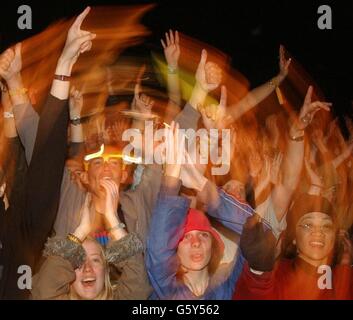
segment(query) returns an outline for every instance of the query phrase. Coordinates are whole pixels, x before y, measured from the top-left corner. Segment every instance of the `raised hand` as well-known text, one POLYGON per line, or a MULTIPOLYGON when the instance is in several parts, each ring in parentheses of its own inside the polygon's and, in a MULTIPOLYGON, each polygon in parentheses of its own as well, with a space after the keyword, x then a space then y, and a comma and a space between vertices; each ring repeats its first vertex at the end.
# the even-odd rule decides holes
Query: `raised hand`
POLYGON ((100 182, 101 187, 105 190, 106 195, 105 200, 105 216, 108 222, 115 221, 117 213, 119 197, 119 188, 115 182, 113 180, 109 179, 102 179, 100 182))
POLYGON ((61 57, 62 60, 73 64, 76 62, 80 54, 90 50, 92 46, 92 41, 96 36, 96 35, 88 31, 81 30, 81 26, 84 20, 90 11, 90 7, 87 7, 76 19, 70 28, 68 32, 66 42, 61 57))
POLYGON ((119 197, 119 188, 117 184, 113 180, 109 179, 101 180, 101 187, 105 188, 106 195, 105 218, 108 223, 110 227, 110 234, 114 240, 119 240, 127 235, 127 231, 119 225, 121 224, 117 214, 118 205, 119 197))
POLYGON ((144 114, 151 114, 152 108, 154 104, 154 100, 143 93, 141 95, 141 80, 143 75, 145 71, 145 64, 140 70, 137 79, 137 84, 135 85, 134 92, 134 99, 132 103, 132 110, 137 111, 144 114))
POLYGON ((240 247, 243 255, 248 262, 250 268, 254 270, 264 272, 268 271, 272 271, 275 263, 275 255, 276 239, 273 234, 271 230, 265 230, 263 225, 261 222, 261 217, 256 214, 252 215, 254 216, 249 217, 244 225, 242 234, 240 240, 240 247))
POLYGON ((81 209, 81 218, 80 223, 76 230, 75 229, 74 235, 80 239, 82 241, 84 241, 91 231, 93 222, 90 215, 91 199, 91 194, 87 193, 83 207, 81 209))
POLYGON ((330 111, 330 106, 332 106, 332 104, 330 103, 317 101, 313 102, 312 101, 313 86, 309 86, 307 93, 305 97, 304 102, 299 115, 300 123, 299 128, 297 129, 303 130, 311 123, 316 113, 321 110, 330 111))
POLYGON ((181 165, 185 152, 185 147, 180 139, 184 139, 183 138, 180 133, 179 128, 179 124, 172 121, 170 128, 167 128, 167 139, 166 144, 167 148, 166 152, 166 158, 165 175, 173 177, 178 178, 180 177, 181 165))
POLYGON ((218 65, 212 62, 207 62, 207 51, 202 49, 201 59, 196 72, 195 76, 197 83, 204 91, 209 92, 216 89, 220 85, 222 78, 222 71, 218 65))
POLYGON ((211 105, 198 107, 202 117, 205 128, 209 130, 212 129, 224 129, 231 121, 231 116, 227 114, 226 110, 227 98, 227 91, 225 86, 222 86, 221 90, 221 94, 220 101, 218 105, 213 104, 211 105))
POLYGON ((122 136, 125 130, 129 129, 130 126, 129 125, 128 121, 120 119, 119 121, 115 121, 112 126, 112 135, 114 143, 117 143, 122 142, 122 136))
POLYGON ((186 164, 185 164, 181 167, 180 178, 182 181, 183 186, 198 191, 202 191, 207 181, 203 174, 206 168, 206 165, 203 165, 199 163, 196 163, 196 161, 193 161, 187 151, 185 151, 186 160, 186 164))
POLYGON ((165 43, 161 38, 161 43, 164 50, 164 54, 169 68, 173 69, 174 70, 178 68, 178 63, 180 55, 179 37, 178 30, 177 32, 176 30, 174 35, 172 30, 169 30, 169 35, 166 31, 165 36, 165 43))
POLYGON ((9 81, 16 75, 19 74, 22 68, 21 46, 21 43, 17 43, 14 48, 10 48, 8 49, 0 55, 0 75, 4 80, 9 81))
POLYGON ((285 57, 285 49, 283 45, 280 45, 279 54, 279 66, 280 70, 279 75, 284 79, 288 74, 289 67, 291 62, 291 58, 287 60, 285 57))

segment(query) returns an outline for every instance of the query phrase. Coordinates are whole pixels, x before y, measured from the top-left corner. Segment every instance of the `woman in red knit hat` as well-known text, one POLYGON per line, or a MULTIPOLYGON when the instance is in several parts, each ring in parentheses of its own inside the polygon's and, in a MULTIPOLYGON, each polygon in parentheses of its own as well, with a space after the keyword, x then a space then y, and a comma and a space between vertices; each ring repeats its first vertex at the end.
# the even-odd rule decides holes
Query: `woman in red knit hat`
MULTIPOLYGON (((223 300, 231 299, 235 283, 242 269, 244 258, 235 256, 230 263, 220 264, 224 249, 224 244, 219 235, 212 227, 208 218, 203 212, 190 208, 190 200, 179 195, 181 184, 186 182, 180 179, 183 174, 181 165, 177 162, 173 164, 166 164, 165 175, 162 180, 160 192, 153 212, 145 255, 147 272, 154 292, 150 299, 179 299, 188 300, 192 299, 223 300)), ((208 214, 221 221, 219 211, 229 211, 228 226, 234 231, 241 232, 242 226, 248 216, 252 215, 252 210, 249 205, 233 199, 214 186, 214 194, 217 204, 213 209, 208 202, 208 214)), ((183 153, 177 142, 178 133, 178 125, 171 124, 171 129, 175 140, 173 144, 174 148, 174 156, 178 157, 183 153)), ((197 176, 201 191, 212 184, 205 178, 197 176)), ((213 197, 209 195, 208 200, 213 197)))
POLYGON ((187 216, 185 225, 183 229, 183 233, 179 241, 177 249, 177 254, 180 264, 177 274, 178 279, 185 282, 192 290, 198 296, 204 292, 209 281, 209 276, 214 274, 218 267, 223 255, 224 249, 224 244, 218 233, 214 230, 205 214, 200 211, 190 208, 187 216), (198 288, 198 287, 193 286, 193 279, 196 283, 203 283, 204 285, 198 288), (196 281, 198 279, 202 280, 200 282, 196 281))

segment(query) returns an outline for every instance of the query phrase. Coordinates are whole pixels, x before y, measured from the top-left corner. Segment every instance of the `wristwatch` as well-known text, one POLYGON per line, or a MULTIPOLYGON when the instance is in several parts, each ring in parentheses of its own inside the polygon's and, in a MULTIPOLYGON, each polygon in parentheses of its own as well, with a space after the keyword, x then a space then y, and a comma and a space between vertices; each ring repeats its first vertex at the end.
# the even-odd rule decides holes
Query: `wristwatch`
POLYGON ((78 125, 82 124, 81 123, 81 121, 80 117, 76 116, 74 116, 73 119, 70 120, 71 124, 75 126, 78 125))
POLYGON ((113 227, 108 229, 107 231, 110 232, 114 230, 125 229, 126 225, 123 223, 121 222, 119 223, 113 227))

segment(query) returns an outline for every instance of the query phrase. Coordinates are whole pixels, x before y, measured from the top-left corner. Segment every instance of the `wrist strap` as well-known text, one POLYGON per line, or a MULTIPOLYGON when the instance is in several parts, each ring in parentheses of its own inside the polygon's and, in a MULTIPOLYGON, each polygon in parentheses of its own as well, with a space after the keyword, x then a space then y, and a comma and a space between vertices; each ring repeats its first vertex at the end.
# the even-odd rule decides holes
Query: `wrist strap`
POLYGON ((71 76, 61 75, 56 75, 55 73, 54 78, 55 80, 64 81, 70 81, 71 76))
POLYGON ((15 118, 14 117, 14 116, 13 112, 4 112, 3 115, 5 119, 15 118))
POLYGON ((81 123, 81 118, 77 116, 74 116, 71 120, 70 118, 70 123, 75 126, 80 125, 81 123))
POLYGON ((176 68, 170 67, 168 64, 168 73, 171 74, 177 74, 178 68, 176 68))
POLYGON ((273 79, 269 80, 269 83, 268 81, 269 86, 276 88, 280 85, 279 84, 276 78, 271 78, 273 79))
POLYGON ((303 141, 304 139, 304 135, 296 137, 294 136, 289 135, 289 137, 292 141, 299 142, 303 141))
POLYGON ((12 97, 18 95, 23 95, 27 94, 28 90, 27 88, 18 88, 20 89, 10 90, 9 91, 9 95, 12 97))

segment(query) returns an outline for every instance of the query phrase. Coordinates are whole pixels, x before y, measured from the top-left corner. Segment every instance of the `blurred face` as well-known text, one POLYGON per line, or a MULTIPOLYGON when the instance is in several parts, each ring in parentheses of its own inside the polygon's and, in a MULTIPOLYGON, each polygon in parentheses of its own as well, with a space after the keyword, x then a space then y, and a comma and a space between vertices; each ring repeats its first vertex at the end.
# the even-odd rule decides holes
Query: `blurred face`
POLYGON ((88 168, 88 183, 91 190, 97 193, 105 191, 100 185, 101 180, 106 179, 111 179, 119 186, 122 179, 122 160, 118 158, 114 157, 107 158, 99 157, 94 159, 90 160, 88 168))
POLYGON ((72 286, 76 293, 83 299, 94 299, 102 292, 104 288, 105 278, 105 268, 103 259, 99 245, 92 241, 86 240, 83 244, 87 257, 85 262, 80 268, 75 270, 76 279, 72 286))
POLYGON ((185 234, 184 238, 179 244, 177 252, 179 258, 182 266, 190 271, 200 271, 207 267, 210 261, 212 252, 212 236, 209 232, 194 230, 185 234))
POLYGON ((296 245, 299 252, 299 256, 312 265, 317 266, 328 263, 329 257, 334 247, 335 239, 335 229, 331 217, 321 212, 312 212, 304 215, 298 222, 296 228, 296 245))
POLYGON ((239 181, 235 180, 230 180, 230 181, 226 183, 223 187, 224 190, 228 193, 232 195, 239 200, 245 202, 246 200, 245 188, 244 184, 239 181))
POLYGON ((72 181, 78 185, 82 190, 83 188, 80 177, 82 176, 80 175, 84 172, 84 168, 83 165, 81 161, 77 161, 74 159, 70 159, 66 161, 66 165, 70 172, 70 176, 71 180, 72 181))

